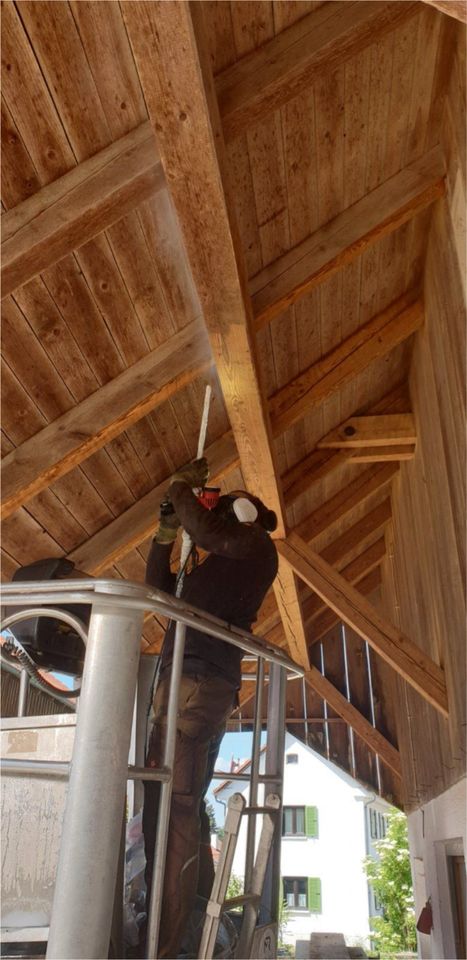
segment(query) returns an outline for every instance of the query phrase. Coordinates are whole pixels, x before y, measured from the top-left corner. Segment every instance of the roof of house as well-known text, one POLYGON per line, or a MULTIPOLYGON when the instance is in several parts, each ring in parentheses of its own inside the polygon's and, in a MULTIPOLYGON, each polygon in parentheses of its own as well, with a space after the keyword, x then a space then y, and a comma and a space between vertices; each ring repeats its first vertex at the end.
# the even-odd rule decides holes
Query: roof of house
MULTIPOLYGON (((425 2, 200 2, 196 4, 57 2, 3 4, 2 184, 3 388, 3 579, 38 557, 67 555, 86 573, 142 581, 160 500, 172 471, 195 455, 205 384, 213 388, 206 447, 212 479, 226 489, 246 486, 277 512, 281 571, 254 628, 307 667, 305 692, 300 681, 287 684, 288 718, 309 717, 313 748, 324 751, 326 710, 330 756, 348 770, 352 729, 358 777, 398 803, 420 799, 422 787, 402 789, 397 723, 400 695, 391 679, 394 671, 408 683, 421 717, 446 714, 446 686, 436 642, 415 618, 407 637, 384 616, 381 590, 391 597, 392 520, 405 552, 403 510, 422 501, 422 493, 404 492, 408 468, 423 491, 419 472, 438 458, 416 459, 417 432, 427 409, 409 378, 414 347, 425 320, 422 292, 428 256, 441 263, 443 251, 431 253, 428 242, 438 199, 444 197, 461 143, 455 132, 462 102, 462 5, 425 2)), ((145 654, 160 650, 161 626, 151 617, 145 621, 142 645, 145 654)), ((242 717, 250 716, 252 687, 243 684, 242 717)), ((447 420, 451 450, 456 450, 456 416, 447 420)), ((452 331, 432 354, 450 350, 452 331)), ((437 417, 430 412, 427 445, 437 417)), ((460 502, 452 480, 452 510, 460 502)))

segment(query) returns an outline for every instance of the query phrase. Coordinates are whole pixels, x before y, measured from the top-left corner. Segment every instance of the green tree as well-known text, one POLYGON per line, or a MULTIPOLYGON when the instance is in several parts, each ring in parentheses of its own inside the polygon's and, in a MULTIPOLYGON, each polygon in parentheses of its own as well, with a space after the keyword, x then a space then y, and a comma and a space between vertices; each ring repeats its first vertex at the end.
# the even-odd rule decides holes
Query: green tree
POLYGON ((210 822, 210 827, 211 833, 218 833, 218 828, 216 824, 215 817, 215 813, 214 809, 213 804, 209 802, 205 802, 206 812, 210 822))
POLYGON ((417 950, 412 882, 406 818, 403 813, 396 811, 389 814, 387 834, 384 839, 375 843, 375 847, 379 856, 378 861, 368 856, 364 862, 364 869, 376 896, 382 907, 383 915, 371 918, 374 932, 372 938, 377 944, 381 957, 389 958, 400 952, 417 950))

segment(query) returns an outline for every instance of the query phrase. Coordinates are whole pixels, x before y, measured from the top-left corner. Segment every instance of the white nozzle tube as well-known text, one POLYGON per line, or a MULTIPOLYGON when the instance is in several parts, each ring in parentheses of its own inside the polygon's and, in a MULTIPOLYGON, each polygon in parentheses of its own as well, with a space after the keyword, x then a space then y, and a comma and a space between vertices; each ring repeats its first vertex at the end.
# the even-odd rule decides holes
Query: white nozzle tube
MULTIPOLYGON (((189 534, 183 529, 179 569, 176 586, 175 596, 180 598, 183 585, 185 570, 185 566, 192 548, 192 541, 189 534)), ((200 428, 197 453, 197 459, 200 459, 203 455, 207 429, 212 389, 210 385, 206 385, 203 411, 200 428)))

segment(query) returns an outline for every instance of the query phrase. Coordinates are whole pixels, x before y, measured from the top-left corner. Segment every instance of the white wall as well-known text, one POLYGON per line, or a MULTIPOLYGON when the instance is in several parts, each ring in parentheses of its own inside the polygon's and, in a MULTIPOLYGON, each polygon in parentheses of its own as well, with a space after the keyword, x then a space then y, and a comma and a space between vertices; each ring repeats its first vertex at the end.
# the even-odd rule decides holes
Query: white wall
POLYGON ((431 935, 419 934, 419 956, 431 960, 445 960, 455 957, 452 910, 447 869, 447 856, 458 852, 465 857, 467 836, 466 821, 466 780, 465 778, 444 793, 408 816, 409 838, 414 886, 416 916, 418 917, 427 899, 431 897, 433 916, 433 929, 431 935))
MULTIPOLYGON (((298 763, 284 765, 284 791, 283 802, 285 806, 317 806, 319 821, 319 837, 315 839, 298 837, 283 837, 281 849, 281 875, 288 877, 317 877, 321 878, 322 914, 313 914, 307 911, 291 911, 286 940, 307 939, 312 931, 336 931, 344 934, 349 942, 369 937, 368 890, 367 881, 362 869, 362 861, 366 853, 365 840, 365 802, 375 801, 375 797, 337 767, 317 754, 291 735, 286 735, 286 753, 298 753, 298 763)), ((242 877, 247 830, 242 826, 232 871, 242 877)), ((246 783, 236 781, 222 791, 221 796, 224 801, 235 791, 246 793, 246 783)), ((391 807, 378 798, 375 803, 386 814, 391 807)))

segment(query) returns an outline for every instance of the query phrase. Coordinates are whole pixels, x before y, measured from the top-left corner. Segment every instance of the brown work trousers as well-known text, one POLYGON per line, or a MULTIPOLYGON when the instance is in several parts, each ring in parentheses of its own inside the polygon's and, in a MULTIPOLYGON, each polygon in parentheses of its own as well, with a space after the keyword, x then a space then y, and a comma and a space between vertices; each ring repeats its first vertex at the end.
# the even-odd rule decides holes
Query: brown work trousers
MULTIPOLYGON (((209 898, 214 876, 214 870, 210 842, 210 826, 204 803, 204 797, 209 785, 222 736, 228 719, 236 703, 237 692, 235 686, 223 678, 198 675, 182 675, 179 702, 173 784, 163 893, 158 958, 176 958, 197 895, 209 898)), ((170 676, 163 675, 158 685, 154 702, 154 721, 146 762, 147 766, 162 766, 166 727, 170 676)), ((148 885, 148 897, 152 876, 152 866, 160 785, 146 781, 143 821, 147 863, 146 877, 148 885)))

